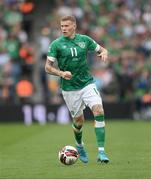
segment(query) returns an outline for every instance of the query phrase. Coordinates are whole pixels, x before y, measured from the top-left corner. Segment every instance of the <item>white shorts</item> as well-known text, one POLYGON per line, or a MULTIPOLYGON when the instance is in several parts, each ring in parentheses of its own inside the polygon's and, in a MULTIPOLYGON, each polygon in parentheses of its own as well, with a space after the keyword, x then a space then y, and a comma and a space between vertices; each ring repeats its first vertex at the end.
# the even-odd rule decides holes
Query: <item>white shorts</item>
POLYGON ((83 111, 87 105, 91 110, 94 105, 99 104, 102 106, 102 99, 99 92, 98 91, 95 84, 93 83, 94 84, 90 84, 80 90, 70 91, 62 91, 63 97, 69 110, 71 114, 72 118, 77 117, 78 117, 83 114, 83 111))

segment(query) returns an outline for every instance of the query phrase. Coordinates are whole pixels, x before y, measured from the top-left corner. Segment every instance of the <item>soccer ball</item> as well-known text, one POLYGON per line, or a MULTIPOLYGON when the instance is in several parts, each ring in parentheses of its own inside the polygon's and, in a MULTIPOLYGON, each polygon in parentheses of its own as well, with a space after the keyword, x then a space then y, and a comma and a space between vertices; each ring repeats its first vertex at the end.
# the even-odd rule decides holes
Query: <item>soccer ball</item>
POLYGON ((66 145, 66 146, 62 148, 59 152, 59 158, 60 162, 64 164, 65 165, 73 165, 78 159, 79 155, 77 149, 75 147, 68 145, 66 145))

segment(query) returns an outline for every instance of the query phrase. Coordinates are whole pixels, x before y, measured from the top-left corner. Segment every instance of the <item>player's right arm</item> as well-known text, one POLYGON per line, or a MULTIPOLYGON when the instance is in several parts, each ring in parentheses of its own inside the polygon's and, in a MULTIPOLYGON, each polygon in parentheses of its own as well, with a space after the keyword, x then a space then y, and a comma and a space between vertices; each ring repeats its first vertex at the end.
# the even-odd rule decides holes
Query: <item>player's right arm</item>
POLYGON ((71 72, 67 71, 62 71, 53 66, 55 60, 57 60, 58 51, 57 50, 57 41, 54 41, 49 47, 47 58, 45 66, 45 71, 49 74, 58 76, 63 78, 67 80, 69 80, 73 77, 72 76, 71 72))
POLYGON ((62 71, 53 66, 54 63, 50 60, 49 61, 48 57, 45 65, 45 71, 49 74, 59 76, 67 80, 69 80, 73 77, 72 76, 71 72, 67 71, 62 71))

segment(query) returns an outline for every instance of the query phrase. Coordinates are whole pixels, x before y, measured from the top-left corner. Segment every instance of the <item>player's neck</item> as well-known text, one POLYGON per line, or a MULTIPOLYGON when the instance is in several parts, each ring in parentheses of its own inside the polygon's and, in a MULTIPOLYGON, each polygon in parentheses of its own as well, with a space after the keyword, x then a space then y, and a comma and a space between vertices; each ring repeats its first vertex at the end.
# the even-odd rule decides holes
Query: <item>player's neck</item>
POLYGON ((75 34, 75 32, 68 38, 72 39, 76 38, 75 37, 76 32, 75 34))

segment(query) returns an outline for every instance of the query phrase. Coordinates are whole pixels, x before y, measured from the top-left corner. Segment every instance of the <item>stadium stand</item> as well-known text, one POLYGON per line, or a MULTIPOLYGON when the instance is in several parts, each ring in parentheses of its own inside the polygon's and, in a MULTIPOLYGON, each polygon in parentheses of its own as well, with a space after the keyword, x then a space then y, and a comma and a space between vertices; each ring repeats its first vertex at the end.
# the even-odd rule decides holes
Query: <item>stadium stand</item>
POLYGON ((57 0, 46 1, 34 0, 36 1, 0 0, 0 42, 0 97, 2 104, 10 100, 14 103, 17 95, 15 89, 15 88, 22 75, 26 74, 34 86, 34 95, 32 101, 39 101, 43 102, 47 101, 53 103, 60 103, 62 100, 58 84, 58 79, 47 75, 44 71, 44 65, 49 43, 57 37, 60 33, 57 23, 61 15, 72 14, 76 16, 78 23, 78 30, 80 33, 89 35, 102 45, 104 45, 109 51, 109 61, 105 64, 97 61, 97 57, 93 54, 89 52, 88 59, 98 88, 103 95, 103 100, 106 102, 121 102, 134 101, 134 110, 138 110, 147 103, 151 103, 151 22, 151 0, 146 1, 142 0, 133 1, 129 0, 64 0, 66 1, 57 0))

